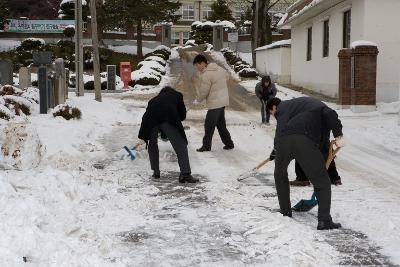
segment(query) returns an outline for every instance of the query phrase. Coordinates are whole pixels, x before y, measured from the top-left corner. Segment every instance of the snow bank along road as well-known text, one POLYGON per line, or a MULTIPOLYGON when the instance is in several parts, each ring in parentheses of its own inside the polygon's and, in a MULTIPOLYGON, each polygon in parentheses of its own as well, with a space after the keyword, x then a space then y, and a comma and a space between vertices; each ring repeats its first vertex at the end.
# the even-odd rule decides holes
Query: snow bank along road
MULTIPOLYGON (((266 166, 258 175, 241 183, 236 181, 236 177, 268 156, 273 144, 274 126, 263 128, 258 125, 259 117, 258 106, 242 108, 258 101, 250 100, 242 87, 232 93, 237 99, 244 98, 243 104, 227 111, 227 123, 235 144, 234 151, 223 151, 219 137, 215 135, 212 153, 195 153, 201 143, 205 110, 189 110, 187 119, 190 157, 194 175, 202 181, 194 185, 182 185, 177 182, 178 167, 177 160, 169 143, 160 143, 162 179, 152 180, 146 151, 141 151, 134 162, 124 157, 123 145, 134 145, 146 102, 119 95, 106 95, 103 103, 95 103, 91 94, 81 98, 72 97, 71 101, 82 109, 83 120, 69 122, 44 116, 33 116, 32 121, 47 148, 46 156, 38 169, 27 171, 0 171, 0 224, 2 235, 0 239, 0 266, 21 266, 25 258, 27 266, 301 266, 368 265, 396 266, 400 263, 399 242, 400 212, 398 208, 400 185, 400 138, 395 116, 373 113, 362 116, 340 111, 348 146, 339 155, 337 163, 344 185, 333 189, 332 216, 345 227, 341 230, 320 232, 316 230, 316 210, 302 214, 295 214, 293 219, 282 217, 277 211, 278 206, 273 178, 273 163, 266 166)), ((291 189, 293 203, 312 194, 312 187, 291 189)), ((288 99, 294 95, 287 91, 278 95, 288 99)), ((290 178, 294 179, 294 169, 291 165, 290 178)))

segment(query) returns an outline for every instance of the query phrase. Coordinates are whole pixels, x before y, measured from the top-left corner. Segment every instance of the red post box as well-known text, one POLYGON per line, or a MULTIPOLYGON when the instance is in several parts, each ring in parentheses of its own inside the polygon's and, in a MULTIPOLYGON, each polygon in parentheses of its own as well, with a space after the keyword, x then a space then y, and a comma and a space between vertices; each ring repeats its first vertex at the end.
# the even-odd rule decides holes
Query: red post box
POLYGON ((131 66, 130 62, 120 62, 120 72, 121 80, 122 80, 124 84, 124 88, 122 89, 128 89, 129 87, 129 83, 131 79, 131 66))

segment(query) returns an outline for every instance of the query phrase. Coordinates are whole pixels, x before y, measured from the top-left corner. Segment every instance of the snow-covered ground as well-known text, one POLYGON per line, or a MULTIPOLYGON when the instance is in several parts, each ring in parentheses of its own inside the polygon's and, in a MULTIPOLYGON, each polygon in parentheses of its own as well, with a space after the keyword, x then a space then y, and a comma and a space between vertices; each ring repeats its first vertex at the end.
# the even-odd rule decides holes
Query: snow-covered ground
MULTIPOLYGON (((316 231, 316 209, 304 214, 294 214, 293 220, 282 216, 277 212, 278 205, 273 176, 274 164, 270 163, 255 176, 242 182, 235 180, 240 174, 252 168, 268 156, 272 148, 275 122, 269 127, 259 126, 259 112, 241 112, 227 109, 227 124, 235 144, 235 150, 225 151, 216 132, 212 153, 198 153, 194 150, 201 146, 205 110, 189 110, 187 121, 183 124, 188 125, 189 152, 193 174, 202 181, 194 185, 182 185, 177 182, 178 168, 177 159, 169 143, 160 142, 160 159, 162 174, 161 180, 152 180, 147 153, 142 145, 135 161, 128 160, 122 146, 127 145, 133 147, 138 141, 137 136, 141 118, 148 103, 123 94, 104 95, 102 103, 95 102, 92 93, 79 98, 70 93, 70 103, 82 109, 82 120, 68 121, 48 115, 34 115, 29 118, 47 150, 38 168, 22 171, 0 170, 0 266, 21 266, 27 261, 26 266, 321 266, 348 265, 381 265, 400 264, 399 242, 400 238, 400 176, 400 128, 397 124, 397 115, 393 113, 397 104, 390 106, 380 105, 378 111, 365 114, 355 114, 347 110, 337 110, 343 123, 347 146, 338 154, 337 165, 344 185, 333 188, 332 213, 335 220, 343 223, 344 229, 324 232, 316 231)), ((291 189, 292 203, 311 195, 312 187, 291 189)), ((288 99, 302 95, 283 87, 278 87, 278 97, 288 99)), ((250 92, 254 92, 255 80, 240 83, 250 92)), ((289 171, 290 180, 295 178, 293 164, 289 171)))
MULTIPOLYGON (((316 231, 316 209, 304 214, 295 213, 293 219, 283 217, 279 214, 273 175, 274 163, 270 163, 254 176, 242 182, 235 180, 240 174, 252 168, 268 156, 272 148, 275 123, 268 127, 259 125, 259 111, 241 112, 230 109, 226 111, 227 124, 235 144, 234 151, 225 151, 216 132, 212 152, 199 154, 194 150, 202 145, 204 110, 189 110, 187 118, 190 160, 194 176, 202 181, 194 185, 182 185, 177 182, 178 170, 177 159, 169 143, 160 142, 161 180, 152 180, 147 152, 142 144, 134 161, 129 160, 122 146, 127 145, 132 147, 138 142, 137 135, 141 118, 147 104, 139 94, 157 93, 163 86, 173 84, 180 78, 169 67, 159 86, 142 87, 122 94, 104 94, 102 103, 95 102, 92 93, 80 98, 70 93, 69 103, 82 109, 82 119, 69 121, 35 113, 29 117, 31 132, 44 148, 38 153, 25 149, 26 157, 41 157, 39 167, 28 170, 0 170, 0 266, 140 266, 305 266, 372 265, 391 266, 400 265, 400 176, 400 128, 397 123, 400 102, 389 104, 379 103, 377 111, 361 114, 339 109, 334 103, 326 103, 337 110, 344 126, 346 146, 338 155, 337 164, 344 185, 333 188, 332 217, 345 227, 340 230, 322 232, 316 231)), ((292 202, 309 197, 313 191, 311 187, 291 189, 292 202)), ((305 95, 277 85, 279 98, 288 99, 305 95)), ((136 54, 137 46, 121 46, 110 48, 118 52, 136 54)), ((0 51, 12 50, 19 42, 0 40, 0 51)), ((251 95, 258 80, 245 80, 240 83, 251 95)), ((227 68, 221 53, 213 53, 214 58, 227 68)), ((241 58, 251 64, 251 53, 238 53, 241 58)), ((290 180, 295 178, 293 163, 289 171, 290 180)), ((179 58, 176 50, 172 50, 171 60, 179 58)), ((0 131, 7 124, 1 119, 0 131)), ((144 47, 144 54, 153 51, 144 47)), ((32 80, 37 80, 36 74, 32 74, 32 80)), ((19 84, 17 75, 13 83, 19 84)))
POLYGON ((21 42, 20 41, 10 40, 0 40, 0 52, 4 52, 7 51, 14 49, 19 46, 20 46, 21 42))
MULTIPOLYGON (((137 55, 137 46, 131 45, 123 45, 121 46, 109 46, 109 49, 119 53, 131 54, 132 55, 137 55)), ((154 50, 146 47, 143 47, 142 49, 144 55, 153 51, 154 50)))

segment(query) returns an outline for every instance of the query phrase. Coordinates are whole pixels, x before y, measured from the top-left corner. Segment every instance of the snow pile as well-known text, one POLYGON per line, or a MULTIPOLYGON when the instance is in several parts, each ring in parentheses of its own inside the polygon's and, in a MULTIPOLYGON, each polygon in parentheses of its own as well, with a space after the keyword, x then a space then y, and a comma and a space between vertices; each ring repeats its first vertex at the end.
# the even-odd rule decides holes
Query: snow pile
POLYGON ((375 43, 370 41, 361 40, 357 40, 359 41, 355 41, 351 43, 351 48, 354 48, 362 46, 373 46, 375 47, 379 46, 375 43))
POLYGON ((291 43, 291 39, 286 39, 288 40, 283 40, 274 42, 271 44, 264 46, 256 48, 255 51, 259 51, 271 49, 275 48, 286 47, 290 47, 291 43))
POLYGON ((0 161, 0 169, 10 169, 25 170, 37 167, 41 160, 44 153, 44 149, 35 128, 32 124, 11 122, 1 126, 0 127, 0 142, 1 146, 0 161))

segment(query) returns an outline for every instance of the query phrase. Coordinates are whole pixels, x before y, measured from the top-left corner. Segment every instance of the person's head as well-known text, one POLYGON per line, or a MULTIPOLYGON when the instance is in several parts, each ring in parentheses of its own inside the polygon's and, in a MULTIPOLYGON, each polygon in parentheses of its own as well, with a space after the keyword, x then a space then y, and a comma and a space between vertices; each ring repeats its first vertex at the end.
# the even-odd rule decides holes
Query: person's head
POLYGON ((261 81, 263 86, 266 87, 268 87, 271 83, 271 79, 269 75, 265 75, 267 76, 263 76, 261 81))
POLYGON ((273 98, 269 100, 268 101, 266 105, 266 111, 270 113, 271 115, 275 116, 277 109, 277 108, 281 102, 281 99, 280 99, 276 97, 273 98))
POLYGON ((159 94, 167 93, 168 92, 175 91, 175 89, 169 86, 165 86, 160 92, 159 94))
POLYGON ((197 68, 198 71, 203 71, 206 67, 208 63, 208 62, 205 56, 201 54, 200 54, 196 55, 196 56, 193 61, 193 65, 197 68))

